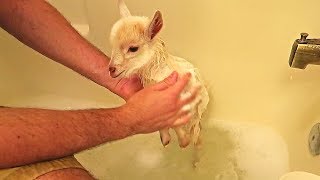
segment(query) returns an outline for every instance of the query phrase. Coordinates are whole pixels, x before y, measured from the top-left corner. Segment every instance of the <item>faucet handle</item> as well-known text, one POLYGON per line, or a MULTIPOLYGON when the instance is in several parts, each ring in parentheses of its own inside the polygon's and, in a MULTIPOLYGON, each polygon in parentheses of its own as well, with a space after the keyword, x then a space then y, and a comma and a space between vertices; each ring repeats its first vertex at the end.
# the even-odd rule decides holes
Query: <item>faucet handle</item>
POLYGON ((302 33, 300 34, 301 36, 300 40, 299 38, 299 43, 303 44, 307 44, 307 38, 309 34, 307 33, 302 33))

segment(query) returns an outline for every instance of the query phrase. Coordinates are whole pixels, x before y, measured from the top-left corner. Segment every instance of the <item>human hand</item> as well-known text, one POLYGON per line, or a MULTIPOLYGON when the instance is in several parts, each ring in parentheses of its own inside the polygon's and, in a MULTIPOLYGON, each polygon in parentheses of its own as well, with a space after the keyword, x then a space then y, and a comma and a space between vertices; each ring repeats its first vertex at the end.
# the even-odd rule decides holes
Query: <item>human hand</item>
POLYGON ((125 115, 129 116, 129 121, 124 123, 129 127, 132 134, 149 133, 162 129, 174 126, 179 126, 184 124, 188 122, 192 116, 189 108, 182 108, 192 102, 196 97, 200 88, 199 87, 195 88, 190 92, 190 96, 181 100, 180 95, 188 83, 191 75, 189 73, 183 76, 178 80, 178 75, 175 71, 167 78, 161 82, 154 85, 146 88, 138 92, 129 99, 126 104, 122 108, 126 111, 125 115))
POLYGON ((144 88, 141 82, 139 77, 135 75, 129 78, 120 78, 115 79, 114 87, 112 88, 114 92, 124 99, 124 100, 128 100, 134 94, 144 88))

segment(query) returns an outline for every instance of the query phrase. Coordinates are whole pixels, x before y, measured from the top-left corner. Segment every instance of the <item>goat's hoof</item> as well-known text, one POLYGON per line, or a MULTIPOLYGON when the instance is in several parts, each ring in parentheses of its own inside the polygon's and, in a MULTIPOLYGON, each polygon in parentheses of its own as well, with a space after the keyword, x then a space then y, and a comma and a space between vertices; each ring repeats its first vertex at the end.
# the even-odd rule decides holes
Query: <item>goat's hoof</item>
POLYGON ((161 141, 163 146, 165 147, 170 143, 171 139, 170 137, 164 137, 164 138, 160 136, 161 141))
POLYGON ((170 142, 170 140, 166 141, 162 141, 162 144, 165 148, 170 142))
POLYGON ((184 136, 186 137, 179 139, 179 146, 182 148, 186 148, 190 143, 190 138, 188 136, 184 136))

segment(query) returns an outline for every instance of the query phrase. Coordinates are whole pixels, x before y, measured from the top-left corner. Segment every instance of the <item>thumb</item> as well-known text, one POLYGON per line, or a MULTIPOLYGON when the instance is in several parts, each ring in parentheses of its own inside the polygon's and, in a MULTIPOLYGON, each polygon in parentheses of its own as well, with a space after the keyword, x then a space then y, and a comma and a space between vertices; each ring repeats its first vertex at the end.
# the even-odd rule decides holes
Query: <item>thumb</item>
POLYGON ((158 90, 160 91, 166 89, 171 86, 175 84, 177 81, 178 77, 178 73, 175 71, 171 73, 172 74, 160 82, 154 85, 153 88, 154 90, 158 90))

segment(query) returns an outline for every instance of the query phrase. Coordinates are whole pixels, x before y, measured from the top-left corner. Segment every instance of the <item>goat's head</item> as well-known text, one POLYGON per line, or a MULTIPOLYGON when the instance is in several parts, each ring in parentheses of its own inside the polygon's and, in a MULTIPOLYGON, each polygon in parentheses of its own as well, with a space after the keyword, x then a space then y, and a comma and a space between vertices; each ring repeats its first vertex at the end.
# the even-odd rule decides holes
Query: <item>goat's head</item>
POLYGON ((163 21, 162 16, 160 11, 156 12, 152 20, 146 17, 136 16, 132 16, 126 5, 124 4, 123 0, 118 0, 121 17, 121 19, 116 22, 113 26, 111 32, 110 39, 112 47, 112 51, 111 60, 109 65, 109 69, 110 75, 114 78, 120 76, 127 77, 138 72, 138 70, 148 63, 151 59, 155 52, 155 48, 156 36, 161 30, 163 25, 163 21))

